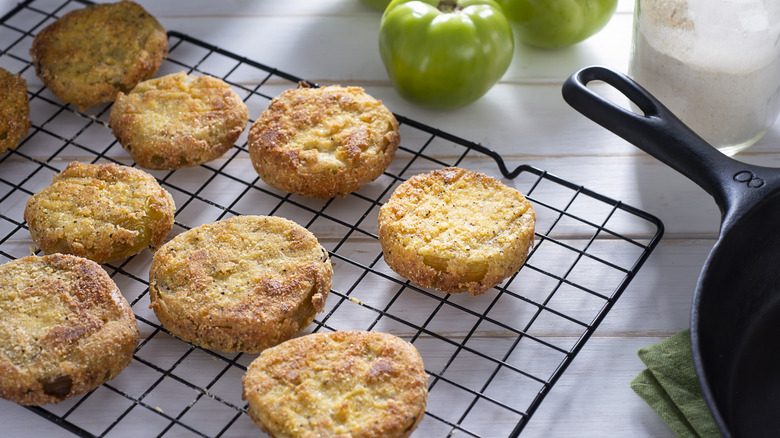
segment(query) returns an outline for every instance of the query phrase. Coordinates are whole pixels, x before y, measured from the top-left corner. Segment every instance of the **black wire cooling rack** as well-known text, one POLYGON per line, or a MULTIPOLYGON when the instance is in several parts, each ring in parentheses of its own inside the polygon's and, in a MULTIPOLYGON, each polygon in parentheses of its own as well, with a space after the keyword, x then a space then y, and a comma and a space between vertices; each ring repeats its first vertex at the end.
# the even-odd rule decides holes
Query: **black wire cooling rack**
MULTIPOLYGON (((245 134, 223 158, 198 167, 167 172, 151 172, 174 197, 177 207, 173 234, 204 223, 239 214, 261 214, 285 216, 311 229, 330 253, 334 266, 333 287, 325 310, 306 331, 353 329, 392 332, 413 343, 422 355, 429 378, 429 408, 416 436, 518 436, 531 416, 606 315, 659 241, 664 229, 658 218, 530 166, 522 165, 510 171, 498 154, 482 146, 399 116, 402 144, 391 167, 375 182, 346 197, 329 200, 309 200, 271 189, 258 179, 248 157, 245 134), (493 158, 501 174, 526 195, 537 212, 536 246, 520 273, 481 297, 447 295, 413 286, 385 266, 376 237, 377 211, 399 183, 415 174, 460 163, 474 154, 493 158), (474 418, 491 418, 490 430, 481 430, 474 418), (617 254, 635 261, 627 266, 613 260, 617 254), (566 260, 569 266, 562 270, 560 260, 566 260)), ((147 275, 152 255, 147 251, 121 262, 104 265, 134 309, 143 337, 130 366, 118 377, 90 393, 53 405, 27 408, 78 436, 135 436, 139 423, 159 436, 250 436, 260 432, 249 419, 241 395, 241 377, 254 356, 207 351, 171 337, 159 324, 149 307, 147 275)), ((27 198, 50 183, 52 176, 76 157, 89 157, 91 162, 133 163, 112 136, 107 124, 109 105, 80 112, 62 103, 42 85, 29 87, 32 127, 17 149, 0 156, 0 263, 36 252, 22 215, 27 198)), ((169 35, 170 54, 157 75, 179 71, 216 76, 228 82, 245 100, 252 116, 258 116, 270 99, 302 79, 172 31, 169 35)), ((29 84, 38 84, 28 53, 35 32, 66 12, 86 5, 80 0, 33 0, 24 2, 0 19, 0 66, 27 79, 29 84)))

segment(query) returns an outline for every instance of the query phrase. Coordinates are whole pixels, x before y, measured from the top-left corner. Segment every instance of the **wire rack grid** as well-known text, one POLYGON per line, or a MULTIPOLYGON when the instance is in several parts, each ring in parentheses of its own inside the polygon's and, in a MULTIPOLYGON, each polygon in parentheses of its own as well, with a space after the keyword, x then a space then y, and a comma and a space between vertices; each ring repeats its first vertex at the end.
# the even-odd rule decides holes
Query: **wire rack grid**
MULTIPOLYGON (((428 410, 416 433, 420 436, 518 436, 543 400, 629 284, 661 238, 664 226, 653 216, 526 164, 509 171, 501 157, 490 149, 398 115, 403 141, 391 166, 377 181, 346 197, 328 200, 311 200, 276 191, 263 184, 250 165, 245 134, 224 157, 199 167, 152 173, 174 197, 177 208, 173 235, 204 223, 240 214, 268 214, 290 218, 312 230, 329 252, 334 265, 333 286, 325 310, 305 332, 353 329, 392 332, 414 344, 422 355, 429 378, 428 410), (396 186, 412 175, 446 166, 456 166, 473 155, 492 157, 500 173, 529 198, 537 213, 536 245, 523 268, 514 276, 481 297, 446 295, 411 284, 385 266, 376 236, 377 211, 396 186), (482 430, 474 418, 492 418, 490 430, 482 430), (617 254, 631 254, 629 266, 615 261, 617 254)), ((54 405, 27 408, 77 436, 132 436, 140 423, 151 435, 220 437, 256 435, 259 431, 249 419, 241 395, 241 377, 254 356, 204 350, 170 336, 149 309, 148 286, 150 251, 104 266, 133 307, 143 336, 130 366, 118 377, 93 391, 54 405)), ((50 183, 52 176, 76 157, 89 157, 91 161, 134 165, 111 134, 107 124, 108 104, 82 112, 62 103, 42 85, 29 87, 32 127, 18 148, 0 156, 0 263, 37 252, 22 216, 29 196, 50 183)), ((170 52, 158 75, 181 71, 220 77, 243 96, 252 116, 259 115, 273 97, 303 80, 176 32, 169 31, 170 52)), ((27 51, 36 32, 65 13, 89 3, 79 0, 28 0, 0 19, 0 67, 25 77, 30 85, 38 82, 27 51)))

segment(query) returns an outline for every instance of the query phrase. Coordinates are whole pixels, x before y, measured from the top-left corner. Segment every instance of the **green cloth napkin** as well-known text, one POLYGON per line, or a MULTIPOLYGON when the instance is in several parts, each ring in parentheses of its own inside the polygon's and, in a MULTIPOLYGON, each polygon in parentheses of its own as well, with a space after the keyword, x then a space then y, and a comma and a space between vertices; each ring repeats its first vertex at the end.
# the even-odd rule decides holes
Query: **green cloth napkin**
POLYGON ((633 379, 630 386, 656 412, 678 437, 718 437, 720 434, 703 397, 693 364, 690 337, 690 330, 686 329, 658 343, 638 349, 638 355, 647 368, 633 379))

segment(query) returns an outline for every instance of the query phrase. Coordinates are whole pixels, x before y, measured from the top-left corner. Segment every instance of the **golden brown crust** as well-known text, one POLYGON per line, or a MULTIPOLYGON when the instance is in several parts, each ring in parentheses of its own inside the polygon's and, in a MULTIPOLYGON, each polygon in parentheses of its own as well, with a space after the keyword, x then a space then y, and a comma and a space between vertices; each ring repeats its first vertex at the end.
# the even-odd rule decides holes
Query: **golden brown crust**
POLYGON ((188 342, 207 348, 230 352, 257 352, 289 339, 312 322, 316 313, 322 311, 331 285, 332 267, 327 253, 320 245, 315 236, 303 227, 289 220, 271 216, 236 216, 231 218, 200 226, 178 235, 159 249, 153 259, 149 277, 151 306, 163 326, 176 336, 188 342))
POLYGON ((0 265, 0 397, 25 405, 38 405, 58 402, 70 397, 90 391, 116 376, 131 362, 133 353, 139 341, 139 331, 137 323, 129 305, 107 273, 96 263, 76 256, 56 254, 42 257, 30 256, 0 265))
POLYGON ((232 147, 249 122, 247 106, 226 82, 210 76, 193 76, 181 72, 141 82, 127 94, 119 93, 110 113, 110 125, 114 134, 120 143, 141 167, 158 170, 170 170, 199 165, 220 157, 232 147))
POLYGON ((100 165, 72 162, 61 172, 54 176, 52 184, 38 192, 28 200, 24 214, 33 240, 45 253, 64 253, 76 255, 101 263, 105 263, 134 255, 149 247, 155 248, 162 244, 173 225, 175 205, 172 196, 148 173, 140 169, 109 163, 100 165))
POLYGON ((390 164, 399 144, 398 122, 393 115, 381 102, 368 95, 360 87, 343 87, 334 85, 320 88, 301 87, 284 92, 272 100, 268 107, 250 129, 248 143, 251 160, 260 177, 270 186, 307 197, 326 198, 347 195, 379 177, 390 164))
POLYGON ((113 101, 120 91, 128 91, 141 81, 154 76, 168 52, 167 36, 165 30, 155 18, 133 1, 121 1, 117 3, 91 5, 69 12, 43 29, 35 36, 30 52, 37 74, 48 88, 64 102, 74 104, 82 110, 101 103, 113 101))
POLYGON ((531 205, 522 194, 488 175, 453 167, 414 176, 399 186, 385 205, 381 207, 379 215, 379 237, 385 261, 394 271, 422 287, 433 287, 447 293, 468 292, 472 295, 482 294, 516 272, 521 267, 533 245, 535 222, 535 214, 531 205))
POLYGON ((26 80, 19 76, 12 74, 4 69, 0 68, 0 155, 10 149, 15 149, 19 143, 27 134, 30 126, 29 113, 30 111, 26 80))
POLYGON ((243 398, 248 401, 248 412, 253 421, 274 438, 299 438, 330 437, 353 438, 398 438, 410 436, 424 416, 427 400, 427 378, 421 357, 414 346, 395 336, 384 333, 357 331, 339 331, 328 333, 316 333, 293 339, 265 351, 250 364, 243 379, 243 398))

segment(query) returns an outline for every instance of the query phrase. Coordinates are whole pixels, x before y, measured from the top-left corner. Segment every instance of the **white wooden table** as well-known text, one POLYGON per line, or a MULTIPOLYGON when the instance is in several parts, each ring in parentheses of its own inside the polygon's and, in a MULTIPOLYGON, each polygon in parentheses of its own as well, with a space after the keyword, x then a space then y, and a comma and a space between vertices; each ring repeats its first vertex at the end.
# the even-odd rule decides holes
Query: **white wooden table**
MULTIPOLYGON (((719 214, 712 199, 689 180, 578 114, 561 99, 562 80, 581 67, 598 64, 626 72, 631 42, 633 0, 620 0, 616 15, 602 32, 575 47, 554 51, 541 51, 517 44, 512 64, 503 79, 482 100, 464 108, 448 111, 427 111, 402 100, 392 89, 378 54, 377 36, 380 14, 355 0, 226 0, 217 2, 202 0, 138 0, 167 30, 176 30, 242 56, 320 84, 359 85, 381 100, 395 113, 489 147, 500 153, 510 164, 526 163, 658 216, 667 227, 662 242, 531 419, 522 436, 539 437, 660 437, 673 435, 667 427, 629 387, 630 380, 644 368, 635 351, 688 327, 691 295, 700 268, 717 234, 719 214)), ((0 400, 0 436, 72 436, 64 429, 13 403, 0 400)), ((780 166, 780 126, 776 126, 759 143, 737 157, 742 160, 780 166)), ((461 165, 499 177, 494 161, 471 155, 461 165)), ((0 15, 5 13, 17 4, 12 0, 0 0, 0 15)), ((144 423, 139 421, 131 436, 147 436, 144 423)), ((165 436, 190 436, 186 431, 173 430, 165 436)))

